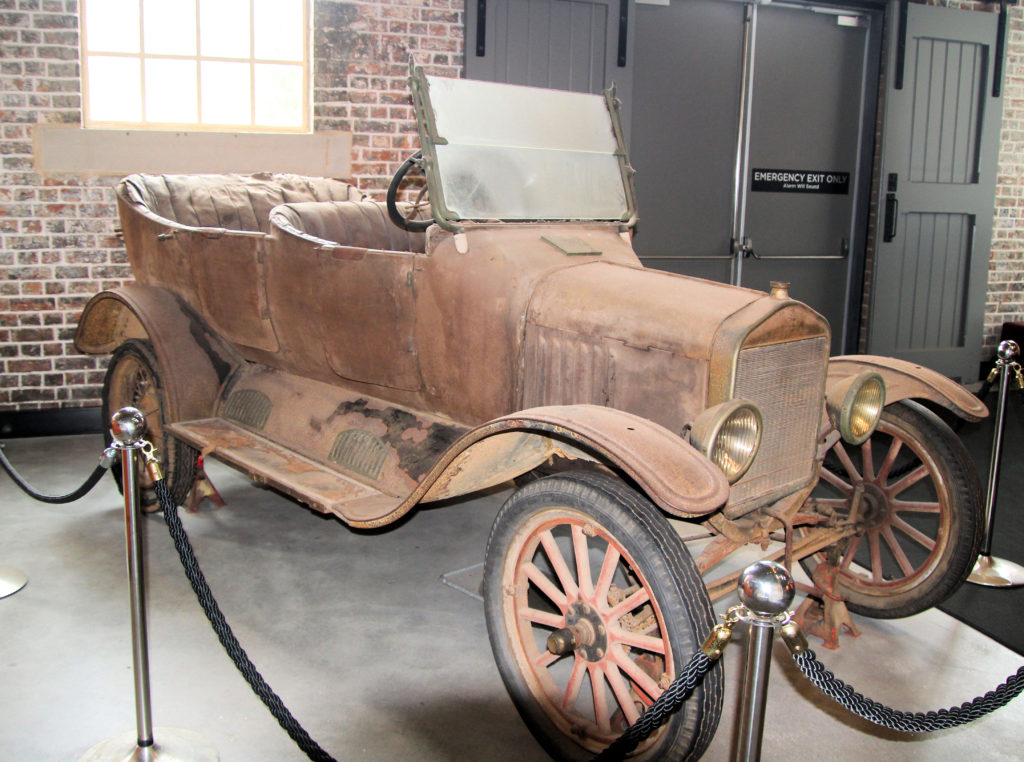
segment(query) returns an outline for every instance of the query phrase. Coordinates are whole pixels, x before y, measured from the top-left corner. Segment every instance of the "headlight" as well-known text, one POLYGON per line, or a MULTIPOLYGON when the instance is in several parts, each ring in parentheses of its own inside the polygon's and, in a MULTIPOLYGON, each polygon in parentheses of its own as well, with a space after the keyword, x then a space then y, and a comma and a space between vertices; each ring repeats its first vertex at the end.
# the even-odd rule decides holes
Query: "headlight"
POLYGON ((883 379, 878 373, 871 371, 863 371, 858 375, 845 379, 828 392, 827 407, 833 424, 839 431, 844 441, 856 445, 863 443, 873 434, 885 405, 885 387, 883 379))
POLYGON ((699 415, 691 429, 690 439, 693 445, 721 468, 730 483, 737 481, 749 468, 757 452, 761 437, 762 421, 760 410, 752 403, 740 400, 734 400, 711 407, 699 415))

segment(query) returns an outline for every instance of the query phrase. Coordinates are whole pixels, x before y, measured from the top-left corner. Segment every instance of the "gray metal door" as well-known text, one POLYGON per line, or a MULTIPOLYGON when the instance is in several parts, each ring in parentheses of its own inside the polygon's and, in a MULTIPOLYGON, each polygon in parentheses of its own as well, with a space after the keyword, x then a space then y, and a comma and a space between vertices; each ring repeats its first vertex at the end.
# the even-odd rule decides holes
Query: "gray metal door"
POLYGON ((791 294, 826 315, 832 327, 834 353, 855 341, 860 288, 871 187, 860 179, 869 177, 880 14, 790 3, 756 4, 725 3, 712 0, 676 0, 669 6, 638 6, 632 162, 636 168, 640 224, 635 246, 648 265, 765 290, 773 280, 791 282, 791 294))
POLYGON ((634 0, 466 0, 466 78, 584 92, 597 93, 614 84, 618 96, 623 102, 622 117, 623 127, 628 136, 631 94, 633 79, 633 22, 634 0))
POLYGON ((635 169, 639 220, 634 245, 647 266, 724 282, 734 281, 732 243, 737 202, 735 172, 738 146, 742 151, 741 120, 744 72, 745 5, 717 0, 677 0, 669 6, 638 4, 636 18, 638 46, 635 66, 631 163, 635 169))
POLYGON ((997 15, 903 4, 904 19, 898 2, 890 5, 889 68, 886 86, 878 231, 869 330, 869 351, 912 360, 964 381, 975 381, 978 373, 994 205, 994 194, 1002 103, 1000 86, 993 87, 996 69, 997 15))
POLYGON ((851 250, 864 251, 867 201, 859 170, 869 155, 870 129, 865 122, 865 73, 868 68, 868 16, 772 6, 756 7, 756 35, 750 93, 750 123, 744 181, 744 199, 738 239, 741 243, 736 280, 741 285, 765 290, 773 280, 791 283, 790 294, 823 314, 832 326, 832 353, 843 352, 849 313, 861 294, 854 286, 851 250))

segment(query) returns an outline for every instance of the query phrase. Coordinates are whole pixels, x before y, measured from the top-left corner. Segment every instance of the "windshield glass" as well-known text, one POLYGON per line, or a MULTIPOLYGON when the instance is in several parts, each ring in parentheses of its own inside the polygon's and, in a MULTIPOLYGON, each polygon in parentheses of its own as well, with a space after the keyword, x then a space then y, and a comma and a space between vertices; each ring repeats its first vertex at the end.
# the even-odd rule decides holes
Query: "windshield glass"
POLYGON ((628 220, 631 208, 624 169, 605 96, 477 81, 428 77, 423 104, 416 104, 428 114, 418 114, 429 156, 432 151, 431 194, 436 195, 434 185, 439 182, 445 217, 457 220, 518 220, 555 219, 628 220))

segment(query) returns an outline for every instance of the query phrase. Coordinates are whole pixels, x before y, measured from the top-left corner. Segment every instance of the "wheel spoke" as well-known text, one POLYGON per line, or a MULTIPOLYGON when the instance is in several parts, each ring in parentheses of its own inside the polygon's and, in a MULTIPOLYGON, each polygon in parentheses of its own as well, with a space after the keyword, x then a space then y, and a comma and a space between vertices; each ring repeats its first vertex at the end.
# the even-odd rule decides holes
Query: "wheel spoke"
POLYGON ((567 597, 574 600, 578 593, 577 585, 573 579, 567 563, 555 539, 548 529, 540 534, 540 541, 567 597))
POLYGON ((889 451, 886 455, 886 459, 883 461, 877 477, 880 482, 884 484, 889 477, 889 473, 892 469, 893 465, 896 461, 896 456, 899 455, 899 451, 903 448, 903 440, 894 438, 889 447, 889 451))
POLYGON ((941 504, 937 502, 892 501, 890 504, 894 512, 939 513, 941 513, 941 504))
POLYGON ((582 659, 576 658, 562 698, 562 709, 567 712, 572 712, 578 698, 585 677, 587 673, 587 663, 582 659))
POLYGON ((822 467, 819 472, 822 479, 840 491, 848 495, 852 493, 854 488, 851 484, 844 480, 839 476, 831 471, 827 468, 822 467))
POLYGON ((609 631, 614 634, 614 640, 619 643, 651 652, 666 655, 667 650, 663 639, 659 637, 629 632, 616 627, 609 631))
POLYGON ((573 547, 576 560, 577 578, 580 592, 582 596, 589 599, 594 591, 591 573, 587 538, 582 527, 574 524, 572 528, 573 547))
POLYGON ((835 453, 846 470, 847 474, 853 483, 863 481, 863 478, 854 464, 842 443, 840 441, 834 448, 835 453))
POLYGON ((656 681, 634 662, 623 649, 614 646, 609 654, 612 661, 652 700, 656 700, 663 691, 656 681))
POLYGON ((936 546, 936 541, 908 523, 901 518, 896 516, 892 517, 892 525, 923 547, 930 551, 934 550, 936 546))
POLYGON ((640 716, 633 698, 630 694, 630 689, 614 662, 606 662, 604 669, 606 678, 627 721, 631 726, 640 716))
POLYGON ((519 617, 533 623, 554 628, 559 628, 565 625, 565 616, 561 613, 549 612, 527 607, 519 609, 519 617))
POLYGON ((588 671, 590 675, 595 714, 595 718, 600 732, 604 734, 611 733, 611 714, 607 699, 607 692, 603 673, 598 665, 592 665, 588 671))
POLYGON ((599 605, 606 601, 611 584, 621 556, 617 550, 611 543, 608 543, 595 590, 595 598, 599 605))
POLYGON ((650 601, 650 595, 646 588, 641 587, 607 612, 606 617, 610 620, 616 620, 634 610, 638 607, 650 601))
POLYGON ((862 443, 861 448, 862 471, 865 481, 873 481, 875 477, 874 470, 874 465, 872 447, 872 440, 870 437, 862 443))
POLYGON ((561 658, 562 655, 554 654, 544 649, 532 662, 535 667, 539 670, 545 670, 561 658))
POLYGON ((909 560, 894 534, 891 527, 887 527, 880 532, 886 543, 906 577, 911 577, 916 570, 909 560))
POLYGON ((528 579, 546 596, 563 611, 567 608, 568 604, 566 596, 556 586, 536 565, 531 562, 527 562, 522 565, 522 569, 528 579))
POLYGON ((877 584, 883 583, 883 572, 878 532, 873 532, 869 534, 869 545, 871 564, 872 581, 877 584))
POLYGON ((923 463, 889 487, 887 491, 891 499, 923 479, 930 473, 927 468, 923 463))
POLYGON ((860 536, 853 536, 844 554, 840 565, 840 569, 847 570, 853 561, 859 547, 862 537, 860 536))

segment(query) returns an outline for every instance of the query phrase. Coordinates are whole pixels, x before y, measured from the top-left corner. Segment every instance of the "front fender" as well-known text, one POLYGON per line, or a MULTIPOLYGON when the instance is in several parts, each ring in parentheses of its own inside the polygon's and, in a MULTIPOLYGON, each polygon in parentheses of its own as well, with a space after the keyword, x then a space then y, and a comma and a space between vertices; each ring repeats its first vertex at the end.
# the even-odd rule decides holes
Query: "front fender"
POLYGON ((541 464, 553 455, 588 460, 608 465, 628 475, 654 502, 668 513, 683 517, 698 517, 712 512, 724 504, 730 487, 722 472, 684 440, 658 424, 630 413, 595 405, 570 405, 532 408, 496 419, 472 430, 455 443, 425 478, 417 491, 425 502, 468 493, 504 482, 541 464))
POLYGON ((108 354, 129 338, 149 339, 159 361, 167 408, 164 414, 167 422, 208 417, 212 414, 220 387, 242 361, 236 351, 216 334, 186 305, 170 291, 159 287, 131 284, 119 288, 102 292, 93 297, 84 309, 75 334, 74 345, 81 353, 93 355, 108 354))
POLYGON ((869 355, 831 357, 828 372, 828 390, 844 379, 866 370, 878 372, 882 376, 886 386, 886 404, 909 398, 924 398, 949 409, 968 421, 979 421, 989 414, 985 404, 961 385, 933 370, 917 364, 895 358, 869 355))

